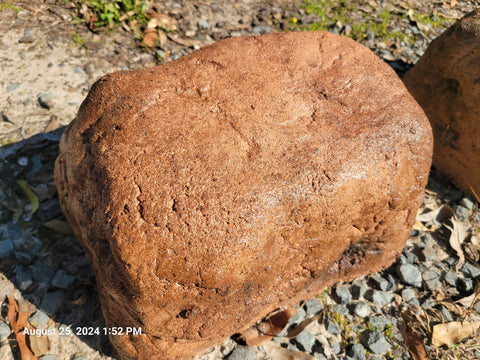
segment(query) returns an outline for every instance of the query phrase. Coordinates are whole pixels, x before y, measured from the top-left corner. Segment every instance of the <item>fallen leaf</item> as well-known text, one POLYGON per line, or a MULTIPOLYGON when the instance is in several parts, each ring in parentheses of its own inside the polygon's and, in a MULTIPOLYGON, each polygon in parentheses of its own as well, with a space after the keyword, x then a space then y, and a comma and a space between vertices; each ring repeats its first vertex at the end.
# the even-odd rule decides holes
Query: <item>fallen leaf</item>
POLYGON ((479 294, 476 294, 474 293, 469 296, 463 298, 456 301, 454 302, 460 304, 466 308, 469 308, 474 302, 479 294))
POLYGON ((73 231, 69 223, 68 222, 55 219, 54 219, 42 223, 42 225, 46 227, 56 231, 56 232, 69 235, 73 235, 73 231))
POLYGON ((20 311, 17 303, 13 297, 9 296, 8 298, 9 302, 8 312, 7 315, 9 319, 11 327, 15 335, 16 339, 20 352, 22 360, 38 360, 38 357, 33 354, 30 349, 27 345, 26 336, 23 332, 25 328, 31 328, 28 322, 28 318, 29 314, 20 311))
POLYGON ((297 325, 290 331, 287 333, 286 337, 289 338, 294 338, 299 334, 309 325, 316 320, 320 318, 321 314, 322 313, 320 313, 316 315, 303 321, 297 325))
POLYGON ((451 0, 450 3, 450 8, 452 8, 456 6, 457 4, 457 0, 451 0))
POLYGON ((175 43, 189 47, 199 47, 201 46, 201 42, 198 40, 181 38, 171 35, 173 34, 168 33, 167 35, 169 39, 175 42, 175 43))
POLYGON ((29 188, 28 183, 24 180, 17 180, 17 182, 16 182, 20 187, 28 198, 30 202, 31 208, 31 215, 32 215, 38 210, 39 206, 39 202, 38 198, 33 191, 29 188))
POLYGON ((450 245, 456 252, 459 259, 458 263, 456 265, 457 272, 462 267, 465 262, 465 257, 462 249, 462 245, 467 235, 467 231, 465 227, 461 222, 457 221, 455 217, 452 217, 451 220, 453 227, 450 227, 446 225, 444 226, 451 231, 451 234, 449 240, 450 245))
POLYGON ((451 322, 443 324, 438 324, 433 326, 432 337, 432 344, 438 347, 443 345, 454 344, 467 337, 477 330, 480 326, 480 321, 476 321, 472 322, 451 322))
POLYGON ((271 340, 275 336, 282 331, 287 324, 289 319, 296 313, 296 309, 288 309, 283 311, 276 313, 267 319, 256 325, 246 330, 243 334, 246 344, 250 346, 260 346, 265 343, 271 340))
POLYGON ((42 335, 40 336, 29 336, 28 339, 28 343, 31 350, 34 355, 39 356, 40 356, 47 353, 50 348, 50 343, 49 339, 47 335, 42 335))
POLYGON ((429 212, 417 215, 416 218, 417 221, 425 222, 432 221, 436 221, 440 223, 442 223, 446 220, 454 216, 454 212, 452 208, 447 205, 443 205, 438 208, 429 212))
POLYGON ((271 359, 280 360, 314 360, 317 359, 313 356, 302 352, 290 350, 282 347, 274 342, 268 342, 263 345, 264 350, 271 359))
POLYGON ((147 14, 150 19, 149 23, 148 23, 147 27, 153 28, 157 27, 167 31, 173 31, 177 30, 177 25, 176 27, 177 22, 174 18, 166 14, 163 14, 154 12, 150 12, 147 14))
POLYGON ((423 341, 413 327, 407 325, 406 332, 406 336, 405 343, 413 359, 414 360, 430 360, 430 359, 424 345, 423 341))
POLYGON ((157 38, 157 31, 154 29, 147 29, 149 28, 145 29, 145 34, 142 40, 142 45, 144 45, 151 48, 154 47, 155 43, 155 41, 157 38))
POLYGON ((160 47, 163 49, 167 43, 168 39, 167 40, 167 36, 163 30, 158 30, 158 34, 159 42, 160 47))

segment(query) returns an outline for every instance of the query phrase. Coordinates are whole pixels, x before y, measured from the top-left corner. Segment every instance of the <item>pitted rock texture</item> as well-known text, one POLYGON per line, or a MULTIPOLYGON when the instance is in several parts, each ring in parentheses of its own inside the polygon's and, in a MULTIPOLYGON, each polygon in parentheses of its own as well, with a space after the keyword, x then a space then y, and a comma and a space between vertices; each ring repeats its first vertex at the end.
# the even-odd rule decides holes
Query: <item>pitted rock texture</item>
POLYGON ((431 43, 427 50, 420 60, 404 77, 405 84, 421 106, 430 120, 434 136, 434 145, 433 165, 439 170, 448 176, 461 189, 474 195, 478 200, 480 196, 480 8, 465 16, 431 43))
POLYGON ((227 39, 178 60, 153 69, 113 73, 101 78, 94 86, 62 138, 55 171, 61 205, 78 238, 92 260, 107 326, 142 327, 143 336, 112 336, 111 340, 122 358, 145 359, 161 356, 166 359, 187 358, 234 333, 240 332, 282 305, 288 306, 313 296, 340 279, 348 281, 358 276, 390 265, 402 250, 422 199, 431 161, 432 137, 427 118, 392 70, 366 48, 349 39, 325 32, 302 32, 227 39))

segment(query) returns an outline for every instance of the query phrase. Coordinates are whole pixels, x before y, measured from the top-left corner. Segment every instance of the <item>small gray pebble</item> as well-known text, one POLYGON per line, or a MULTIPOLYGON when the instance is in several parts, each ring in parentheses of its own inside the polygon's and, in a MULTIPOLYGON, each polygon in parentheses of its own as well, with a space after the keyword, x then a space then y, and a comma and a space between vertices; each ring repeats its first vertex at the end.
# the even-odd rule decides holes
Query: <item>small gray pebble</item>
POLYGON ((473 306, 473 310, 478 314, 480 314, 480 300, 477 300, 473 306))
POLYGON ((443 276, 443 278, 446 284, 451 286, 454 287, 456 286, 457 281, 457 277, 454 272, 450 271, 445 272, 443 276))
POLYGON ((44 262, 37 262, 31 267, 32 271, 32 275, 34 280, 40 282, 45 282, 49 283, 53 277, 54 275, 54 269, 49 265, 44 262))
POLYGON ((13 244, 11 240, 9 239, 5 240, 0 241, 0 258, 5 258, 9 256, 13 250, 13 244))
POLYGON ((295 340, 297 348, 298 348, 302 351, 306 351, 310 353, 311 353, 314 347, 316 341, 316 337, 312 333, 307 330, 303 330, 301 333, 296 336, 295 340))
POLYGON ((417 255, 411 252, 407 252, 406 255, 406 263, 411 264, 417 264, 419 260, 417 255))
POLYGON ((254 26, 252 30, 252 33, 255 34, 268 34, 272 33, 272 27, 268 26, 254 26))
POLYGON ((466 262, 463 266, 461 270, 464 275, 470 277, 468 278, 476 279, 480 278, 480 269, 468 262, 466 262))
POLYGON ((341 343, 337 342, 333 343, 330 346, 334 354, 337 355, 341 353, 342 351, 342 347, 341 343))
POLYGON ((453 318, 450 312, 446 307, 442 305, 440 309, 442 315, 446 323, 447 322, 452 322, 453 320, 453 318))
POLYGON ((426 298, 421 305, 422 308, 426 310, 429 309, 433 308, 436 304, 436 300, 432 298, 426 298))
POLYGON ((439 258, 438 257, 436 251, 432 247, 428 246, 426 246, 421 252, 423 260, 426 261, 434 261, 439 258))
POLYGON ((341 328, 337 323, 330 319, 327 320, 327 325, 326 327, 328 332, 333 335, 339 335, 341 332, 341 328))
POLYGON ((36 328, 37 329, 43 329, 47 327, 50 320, 49 316, 44 312, 41 310, 37 310, 34 314, 30 316, 28 320, 32 326, 36 328))
POLYGON ((364 337, 363 335, 363 345, 371 351, 376 354, 384 354, 389 350, 391 346, 380 331, 376 330, 368 331, 364 337))
POLYGON ((337 304, 333 306, 332 310, 342 316, 348 319, 351 319, 351 316, 348 309, 346 305, 342 304, 337 304))
POLYGON ((49 93, 42 94, 38 99, 39 104, 44 108, 49 109, 52 107, 52 103, 51 100, 53 99, 53 95, 51 92, 47 92, 49 93))
POLYGON ((20 290, 24 291, 33 284, 33 281, 31 276, 23 267, 19 266, 18 265, 15 269, 16 279, 16 284, 20 290))
POLYGON ((84 72, 82 68, 80 67, 76 67, 74 70, 75 73, 78 74, 82 74, 84 72))
POLYGON ((387 326, 391 324, 391 321, 386 318, 378 316, 371 316, 367 319, 371 326, 372 326, 376 329, 380 330, 384 330, 387 326))
POLYGON ((307 314, 310 315, 316 314, 323 310, 324 307, 323 302, 315 298, 314 298, 307 301, 304 306, 305 309, 307 314))
POLYGON ((466 207, 462 206, 459 205, 454 208, 455 212, 455 213, 460 220, 463 221, 469 218, 470 212, 466 207))
POLYGON ((422 276, 417 266, 408 263, 406 264, 400 265, 397 269, 398 274, 401 279, 401 280, 410 285, 417 286, 415 287, 420 287, 422 284, 422 276))
POLYGON ((59 359, 57 355, 49 354, 47 355, 43 355, 39 357, 39 360, 59 360, 59 359))
POLYGON ((0 341, 2 341, 9 337, 9 336, 11 332, 11 328, 5 322, 1 321, 0 324, 0 341))
POLYGON ((473 210, 475 206, 475 202, 474 202, 468 197, 464 197, 460 202, 459 204, 469 210, 473 210))
POLYGON ((356 360, 365 360, 366 358, 365 354, 365 350, 363 346, 361 344, 357 343, 355 345, 354 343, 351 347, 347 349, 347 355, 356 360))
POLYGON ((374 275, 370 277, 370 278, 375 288, 382 291, 389 291, 391 286, 389 282, 389 281, 378 275, 374 275))
POLYGON ((53 315, 65 298, 65 294, 63 290, 60 290, 45 294, 41 302, 40 308, 46 313, 50 315, 53 315))
POLYGON ((306 313, 304 309, 303 308, 299 308, 295 314, 295 315, 291 317, 288 321, 288 323, 295 324, 297 324, 303 321, 306 317, 306 313))
POLYGON ((461 291, 466 292, 472 291, 473 289, 473 281, 470 279, 459 279, 458 283, 461 290, 461 291))
POLYGON ((208 21, 203 19, 201 19, 197 21, 197 25, 199 30, 208 30, 210 29, 210 25, 208 21))
POLYGON ((351 292, 353 296, 353 299, 358 300, 364 297, 365 294, 368 289, 366 286, 359 284, 353 284, 351 288, 351 292))
POLYGON ((345 304, 349 303, 352 299, 352 296, 350 292, 346 286, 340 286, 335 289, 335 294, 337 298, 337 299, 341 304, 345 304))
POLYGON ((426 269, 422 274, 423 281, 425 282, 427 286, 430 290, 434 290, 438 288, 442 287, 442 285, 440 281, 440 275, 439 273, 432 269, 426 269))
POLYGON ((20 85, 19 83, 11 83, 13 84, 9 84, 7 87, 8 90, 12 91, 17 89, 20 85))
POLYGON ((412 288, 404 288, 401 293, 402 298, 404 302, 410 302, 411 300, 416 298, 416 293, 414 289, 412 288))
POLYGON ((384 306, 394 301, 395 298, 393 294, 391 293, 386 292, 377 290, 369 291, 369 294, 366 296, 376 305, 384 306))
POLYGON ((76 356, 75 354, 75 358, 74 356, 73 360, 88 360, 88 359, 87 355, 82 355, 76 356))
POLYGON ((70 275, 65 272, 65 270, 61 269, 55 274, 55 275, 53 279, 52 280, 52 285, 56 287, 64 289, 68 289, 72 286, 75 281, 75 276, 70 275))
POLYGON ((235 348, 231 354, 228 358, 230 360, 254 360, 256 356, 256 352, 254 348, 252 347, 244 346, 240 346, 236 348, 235 348))
POLYGON ((370 307, 364 302, 360 302, 354 305, 354 313, 358 316, 362 318, 363 318, 369 315, 370 313, 370 307))

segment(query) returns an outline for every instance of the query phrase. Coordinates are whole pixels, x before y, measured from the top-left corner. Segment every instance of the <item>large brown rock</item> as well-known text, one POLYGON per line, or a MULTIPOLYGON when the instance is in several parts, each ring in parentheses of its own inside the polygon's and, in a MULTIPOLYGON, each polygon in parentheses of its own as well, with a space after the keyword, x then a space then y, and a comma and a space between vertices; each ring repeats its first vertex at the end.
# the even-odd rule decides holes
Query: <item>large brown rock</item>
POLYGON ((460 188, 474 195, 478 200, 480 196, 480 8, 464 17, 433 41, 419 61, 404 77, 405 84, 421 106, 430 120, 434 136, 434 145, 433 165, 439 170, 444 173, 460 188))
POLYGON ((280 306, 291 305, 315 295, 339 279, 348 280, 390 265, 402 250, 422 199, 430 166, 432 147, 431 131, 425 115, 390 68, 375 57, 368 49, 345 37, 322 32, 305 32, 227 39, 158 68, 109 74, 96 83, 63 136, 55 171, 61 205, 78 238, 92 260, 107 325, 142 327, 143 336, 111 336, 112 342, 122 358, 149 359, 176 359, 190 356, 228 336, 245 329, 280 306))

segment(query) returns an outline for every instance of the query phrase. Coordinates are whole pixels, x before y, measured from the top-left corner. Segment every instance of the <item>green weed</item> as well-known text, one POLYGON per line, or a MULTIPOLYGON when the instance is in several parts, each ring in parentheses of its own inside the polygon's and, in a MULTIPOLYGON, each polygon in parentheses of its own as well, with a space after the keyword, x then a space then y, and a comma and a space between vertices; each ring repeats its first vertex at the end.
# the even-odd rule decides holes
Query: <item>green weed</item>
POLYGON ((86 39, 84 39, 80 34, 76 34, 72 36, 72 40, 76 45, 80 47, 84 45, 86 43, 86 39))
POLYGON ((147 21, 146 12, 148 8, 148 5, 146 1, 134 0, 117 0, 113 1, 101 0, 87 0, 86 4, 97 16, 98 20, 93 24, 96 26, 104 26, 120 22, 125 19, 136 20, 142 23, 146 23, 147 21))
POLYGON ((9 2, 1 2, 0 5, 0 11, 9 10, 11 10, 17 13, 23 10, 21 7, 16 6, 13 4, 9 2))

